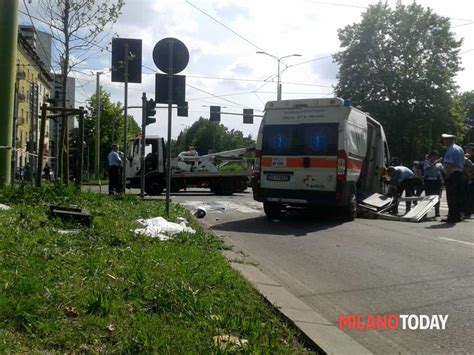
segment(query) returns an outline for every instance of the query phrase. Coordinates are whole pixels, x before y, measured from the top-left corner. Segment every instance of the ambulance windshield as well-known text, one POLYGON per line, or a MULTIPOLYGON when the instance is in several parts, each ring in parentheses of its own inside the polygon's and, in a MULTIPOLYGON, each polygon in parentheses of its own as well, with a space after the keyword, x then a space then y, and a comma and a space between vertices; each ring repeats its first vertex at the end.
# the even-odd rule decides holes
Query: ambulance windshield
POLYGON ((333 156, 337 155, 338 135, 338 123, 313 123, 315 124, 277 125, 266 125, 263 130, 263 139, 262 154, 280 156, 298 156, 302 155, 321 156, 333 156))

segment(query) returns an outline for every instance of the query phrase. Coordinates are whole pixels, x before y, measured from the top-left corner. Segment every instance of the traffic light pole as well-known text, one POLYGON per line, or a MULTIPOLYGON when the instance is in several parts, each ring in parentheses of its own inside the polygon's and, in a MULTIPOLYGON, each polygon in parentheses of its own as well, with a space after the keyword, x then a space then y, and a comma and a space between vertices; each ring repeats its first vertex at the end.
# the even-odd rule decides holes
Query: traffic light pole
POLYGON ((125 195, 126 187, 126 172, 127 162, 126 155, 127 157, 128 131, 128 70, 129 54, 128 43, 126 43, 124 47, 125 47, 124 71, 124 130, 124 139, 122 169, 122 186, 123 192, 125 195))
POLYGON ((13 110, 16 69, 15 61, 17 48, 18 18, 18 0, 11 1, 3 1, 0 13, 0 37, 2 40, 2 47, 0 51, 0 72, 2 79, 2 83, 0 86, 0 179, 0 189, 11 184, 11 158, 12 150, 6 147, 12 147, 13 110))
POLYGON ((140 195, 143 199, 144 195, 145 181, 145 154, 146 134, 146 129, 147 109, 146 111, 147 105, 147 99, 146 94, 147 93, 143 92, 142 97, 142 123, 141 146, 141 176, 140 195))
POLYGON ((167 172, 166 181, 166 216, 169 217, 170 200, 171 180, 171 147, 172 125, 172 114, 173 92, 173 53, 174 41, 169 41, 169 56, 168 87, 168 125, 167 148, 167 153, 166 174, 167 172))

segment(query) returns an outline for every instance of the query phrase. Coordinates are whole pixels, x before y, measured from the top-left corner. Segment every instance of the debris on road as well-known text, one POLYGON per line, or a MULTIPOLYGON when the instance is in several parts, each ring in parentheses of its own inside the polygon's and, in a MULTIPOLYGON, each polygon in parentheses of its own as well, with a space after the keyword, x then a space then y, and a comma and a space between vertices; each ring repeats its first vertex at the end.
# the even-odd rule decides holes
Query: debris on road
POLYGON ((79 312, 76 307, 65 307, 64 310, 64 314, 68 317, 72 318, 76 318, 79 314, 79 312))
POLYGON ((76 207, 63 207, 51 205, 50 207, 49 214, 50 218, 59 218, 64 221, 75 224, 83 225, 88 227, 92 227, 92 217, 88 211, 84 209, 76 207))
POLYGON ((64 234, 62 235, 71 234, 76 234, 80 232, 82 230, 75 228, 71 229, 63 230, 55 230, 60 234, 64 234))
POLYGON ((194 216, 198 218, 203 218, 205 217, 207 213, 206 209, 202 206, 198 206, 196 212, 195 210, 194 216))
POLYGON ((157 238, 161 240, 168 240, 172 236, 179 233, 184 232, 194 234, 195 230, 185 225, 187 224, 183 221, 179 223, 180 224, 167 221, 164 217, 156 217, 155 218, 145 219, 141 219, 137 220, 137 222, 141 228, 134 229, 134 233, 138 235, 143 235, 154 238, 157 238))
POLYGON ((242 348, 248 345, 248 341, 247 339, 243 339, 236 336, 230 335, 219 335, 213 337, 214 344, 218 346, 222 351, 229 351, 233 352, 238 351, 242 348))
POLYGON ((432 208, 436 205, 439 200, 439 196, 433 195, 422 197, 408 197, 395 199, 385 195, 374 193, 357 205, 360 209, 371 217, 388 220, 411 222, 418 222, 422 220, 432 208), (402 216, 394 215, 388 213, 393 207, 395 203, 405 202, 407 201, 417 202, 417 205, 412 208, 409 212, 402 216))

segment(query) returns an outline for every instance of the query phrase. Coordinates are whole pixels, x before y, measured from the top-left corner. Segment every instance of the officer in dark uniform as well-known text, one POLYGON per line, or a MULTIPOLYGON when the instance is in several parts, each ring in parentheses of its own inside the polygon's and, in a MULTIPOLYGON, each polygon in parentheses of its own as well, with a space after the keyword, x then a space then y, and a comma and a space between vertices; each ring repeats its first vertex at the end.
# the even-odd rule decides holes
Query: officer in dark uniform
POLYGON ((470 218, 474 213, 474 143, 470 143, 464 147, 465 155, 465 161, 464 170, 466 187, 465 188, 465 218, 470 218))
POLYGON ((464 152, 462 148, 454 143, 455 139, 455 136, 451 134, 443 134, 442 137, 445 145, 447 145, 447 150, 444 157, 444 164, 446 175, 446 183, 445 181, 448 206, 449 210, 447 219, 443 221, 449 223, 462 222, 461 213, 463 206, 464 180, 463 174, 464 164, 464 152))
MULTIPOLYGON (((424 162, 424 182, 425 192, 426 196, 433 195, 438 195, 440 199, 442 193, 443 167, 439 160, 439 153, 437 150, 433 150, 428 154, 428 158, 424 162)), ((438 217, 440 216, 440 202, 439 200, 435 207, 435 216, 438 217)))

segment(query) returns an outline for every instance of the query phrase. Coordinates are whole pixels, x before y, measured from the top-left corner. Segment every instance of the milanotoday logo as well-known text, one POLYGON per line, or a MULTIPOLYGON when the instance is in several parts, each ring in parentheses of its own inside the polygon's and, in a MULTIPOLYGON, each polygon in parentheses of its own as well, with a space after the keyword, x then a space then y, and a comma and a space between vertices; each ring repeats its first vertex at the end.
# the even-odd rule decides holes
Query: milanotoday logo
POLYGON ((445 330, 449 315, 428 315, 406 314, 402 315, 392 314, 386 314, 382 315, 378 314, 369 314, 364 318, 359 314, 341 314, 339 317, 339 329, 360 330, 441 330, 445 330))

